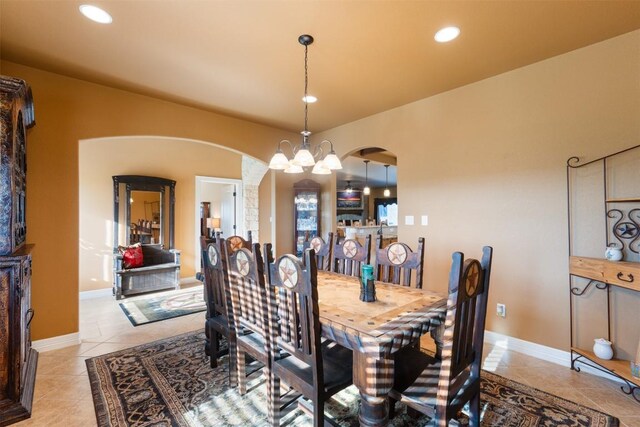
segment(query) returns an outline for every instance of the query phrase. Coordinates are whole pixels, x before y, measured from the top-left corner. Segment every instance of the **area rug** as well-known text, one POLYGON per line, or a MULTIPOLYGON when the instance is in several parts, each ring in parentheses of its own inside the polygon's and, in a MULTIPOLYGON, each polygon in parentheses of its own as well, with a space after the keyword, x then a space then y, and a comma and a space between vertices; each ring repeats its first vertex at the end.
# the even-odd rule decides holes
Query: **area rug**
MULTIPOLYGON (((211 369, 204 353, 205 332, 196 331, 86 360, 98 425, 102 427, 147 426, 266 426, 266 392, 262 376, 257 376, 249 386, 249 392, 241 397, 235 388, 230 388, 227 379, 227 363, 223 358, 217 369, 211 369)), ((555 426, 616 427, 620 424, 617 419, 608 415, 493 374, 483 371, 481 401, 483 408, 482 426, 521 427, 555 426)), ((343 426, 358 426, 357 414, 359 401, 358 392, 353 386, 333 397, 335 401, 324 408, 343 426)), ((282 420, 282 425, 297 427, 311 425, 310 417, 296 409, 282 420)), ((427 425, 428 418, 410 419, 399 406, 399 414, 389 425, 410 427, 427 425)))
POLYGON ((203 293, 202 285, 189 288, 128 298, 119 304, 121 308, 134 327, 135 326, 182 316, 206 310, 203 293))

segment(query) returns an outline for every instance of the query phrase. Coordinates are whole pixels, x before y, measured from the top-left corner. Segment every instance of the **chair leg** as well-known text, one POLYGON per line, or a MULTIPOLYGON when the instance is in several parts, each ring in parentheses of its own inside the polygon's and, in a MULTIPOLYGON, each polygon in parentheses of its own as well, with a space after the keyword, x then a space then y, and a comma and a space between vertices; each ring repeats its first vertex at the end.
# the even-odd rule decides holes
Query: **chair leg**
POLYGON ((238 349, 236 360, 237 370, 236 368, 239 393, 241 395, 245 395, 247 390, 246 377, 246 357, 244 351, 238 349))
POLYGON ((317 399, 313 404, 313 427, 325 427, 324 412, 324 403, 321 399, 317 399))
POLYGON ((279 427, 280 423, 280 407, 281 403, 280 388, 280 379, 273 375, 271 369, 265 368, 263 373, 266 377, 268 408, 268 414, 269 424, 273 427, 279 427))
POLYGON ((210 332, 210 364, 211 368, 217 368, 218 366, 217 360, 219 351, 219 342, 220 336, 218 332, 212 329, 210 332))
POLYGON ((391 419, 395 417, 396 416, 396 412, 395 408, 396 404, 396 400, 391 398, 389 398, 389 419, 391 419))
POLYGON ((237 348, 235 336, 230 333, 228 341, 229 357, 229 383, 230 387, 238 387, 238 366, 237 359, 238 361, 237 348))
POLYGON ((480 395, 479 391, 469 400, 469 427, 480 427, 480 395))

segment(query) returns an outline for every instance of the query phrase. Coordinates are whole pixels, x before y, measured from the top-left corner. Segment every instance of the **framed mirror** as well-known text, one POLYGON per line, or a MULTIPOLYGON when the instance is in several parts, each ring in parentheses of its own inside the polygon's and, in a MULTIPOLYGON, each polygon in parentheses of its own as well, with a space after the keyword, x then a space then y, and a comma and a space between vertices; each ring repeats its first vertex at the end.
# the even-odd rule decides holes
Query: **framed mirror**
POLYGON ((120 245, 130 245, 135 243, 148 244, 162 244, 165 249, 174 249, 175 181, 163 178, 133 175, 113 176, 114 202, 114 250, 120 245), (120 227, 120 223, 124 225, 122 231, 120 227))

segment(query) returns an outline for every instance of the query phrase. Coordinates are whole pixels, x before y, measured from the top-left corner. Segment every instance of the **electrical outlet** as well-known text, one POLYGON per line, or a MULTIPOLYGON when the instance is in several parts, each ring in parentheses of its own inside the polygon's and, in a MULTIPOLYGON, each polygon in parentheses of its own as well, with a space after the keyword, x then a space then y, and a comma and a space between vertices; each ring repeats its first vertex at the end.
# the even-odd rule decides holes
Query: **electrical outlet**
POLYGON ((498 303, 497 306, 496 312, 497 316, 504 318, 506 317, 506 305, 504 304, 498 303))

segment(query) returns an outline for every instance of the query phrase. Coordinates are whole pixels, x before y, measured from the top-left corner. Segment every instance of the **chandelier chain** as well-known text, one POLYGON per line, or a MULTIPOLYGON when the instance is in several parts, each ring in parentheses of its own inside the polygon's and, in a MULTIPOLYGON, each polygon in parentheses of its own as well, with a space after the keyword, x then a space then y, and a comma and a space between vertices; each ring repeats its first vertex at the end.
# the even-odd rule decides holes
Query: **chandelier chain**
POLYGON ((304 129, 305 133, 308 132, 308 102, 307 98, 308 84, 308 45, 305 45, 305 52, 304 69, 305 73, 304 92, 304 102, 305 106, 304 117, 304 129))

